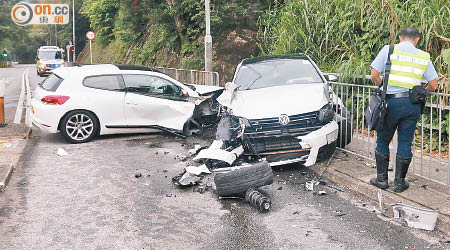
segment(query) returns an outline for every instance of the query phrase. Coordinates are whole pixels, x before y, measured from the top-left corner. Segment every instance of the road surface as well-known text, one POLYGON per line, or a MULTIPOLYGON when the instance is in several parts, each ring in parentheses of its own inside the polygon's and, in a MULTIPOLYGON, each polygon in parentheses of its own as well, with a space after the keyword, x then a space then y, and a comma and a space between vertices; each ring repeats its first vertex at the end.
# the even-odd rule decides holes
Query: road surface
MULTIPOLYGON (((36 65, 32 64, 25 64, 23 65, 14 65, 10 68, 0 68, 0 82, 4 83, 6 87, 5 98, 5 118, 7 123, 12 123, 15 117, 15 114, 21 92, 22 88, 22 78, 26 70, 29 69, 28 77, 29 81, 30 89, 31 93, 33 93, 35 89, 40 82, 46 78, 41 77, 36 74, 36 65)), ((25 95, 26 93, 26 89, 24 89, 25 95)), ((25 99, 25 106, 26 104, 26 97, 25 99)), ((25 117, 22 115, 22 119, 25 117)))

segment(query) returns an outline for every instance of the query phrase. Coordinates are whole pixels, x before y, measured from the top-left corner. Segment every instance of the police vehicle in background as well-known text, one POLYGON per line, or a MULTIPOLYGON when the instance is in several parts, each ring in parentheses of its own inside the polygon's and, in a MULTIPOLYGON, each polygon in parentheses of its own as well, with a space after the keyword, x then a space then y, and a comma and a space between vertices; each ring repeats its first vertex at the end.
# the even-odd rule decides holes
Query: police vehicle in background
POLYGON ((51 71, 58 68, 63 67, 64 67, 64 61, 63 56, 64 50, 56 46, 41 46, 37 51, 36 59, 37 69, 37 73, 39 76, 43 76, 51 74, 51 71))

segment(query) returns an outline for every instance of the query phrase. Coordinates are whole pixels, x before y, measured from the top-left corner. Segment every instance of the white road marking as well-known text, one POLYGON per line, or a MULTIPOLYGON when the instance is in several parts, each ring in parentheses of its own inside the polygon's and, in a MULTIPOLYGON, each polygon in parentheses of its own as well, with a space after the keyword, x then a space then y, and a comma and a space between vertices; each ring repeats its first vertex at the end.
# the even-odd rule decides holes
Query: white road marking
POLYGON ((25 93, 25 74, 27 70, 25 70, 22 75, 22 80, 21 91, 17 105, 17 107, 14 119, 14 123, 16 124, 20 124, 21 122, 23 110, 25 93))
POLYGON ((26 96, 27 94, 26 103, 26 110, 25 123, 28 127, 32 127, 31 114, 31 91, 29 81, 29 74, 30 68, 27 68, 26 73, 25 81, 26 85, 26 96))

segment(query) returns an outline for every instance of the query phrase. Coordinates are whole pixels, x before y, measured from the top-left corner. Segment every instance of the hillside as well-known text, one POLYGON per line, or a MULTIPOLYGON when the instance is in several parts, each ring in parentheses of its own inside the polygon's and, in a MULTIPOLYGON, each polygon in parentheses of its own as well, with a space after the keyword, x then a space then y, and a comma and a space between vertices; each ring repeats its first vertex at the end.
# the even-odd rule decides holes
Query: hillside
MULTIPOLYGON (((177 0, 156 1, 124 0, 120 1, 84 0, 80 11, 90 22, 91 29, 98 33, 93 45, 94 63, 122 63, 155 66, 160 66, 202 70, 204 66, 204 52, 203 39, 205 32, 204 9, 204 0, 198 0, 176 1, 177 0)), ((271 1, 232 1, 218 0, 211 2, 211 32, 213 39, 213 53, 214 71, 219 72, 222 84, 231 79, 235 66, 244 58, 258 55, 260 51, 258 47, 257 35, 259 30, 258 21, 272 3, 271 1)), ((89 62, 89 46, 86 46, 79 56, 79 61, 89 62)))

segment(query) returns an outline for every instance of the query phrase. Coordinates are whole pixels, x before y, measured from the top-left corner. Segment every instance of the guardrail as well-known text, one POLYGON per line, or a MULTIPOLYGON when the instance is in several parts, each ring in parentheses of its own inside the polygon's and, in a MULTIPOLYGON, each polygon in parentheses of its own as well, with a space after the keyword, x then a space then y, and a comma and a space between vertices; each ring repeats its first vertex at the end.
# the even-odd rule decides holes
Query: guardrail
POLYGON ((219 76, 218 72, 211 72, 195 70, 181 69, 171 68, 157 67, 153 67, 156 69, 166 74, 182 83, 194 84, 219 86, 219 76))
MULTIPOLYGON (((450 95, 441 93, 430 93, 425 106, 424 113, 418 121, 412 146, 413 158, 409 172, 413 174, 438 183, 446 185, 450 185, 450 156, 449 152, 450 130, 450 108, 449 103, 450 95)), ((343 150, 369 160, 374 160, 374 151, 376 144, 376 131, 370 129, 364 117, 370 96, 376 87, 372 86, 361 85, 345 83, 331 82, 333 94, 339 97, 346 109, 336 108, 336 112, 340 115, 350 120, 350 131, 353 131, 352 140, 343 150)), ((390 146, 390 164, 395 166, 395 160, 397 144, 397 134, 396 132, 390 146)), ((340 138, 340 140, 347 140, 347 138, 340 138)), ((342 125, 340 129, 346 129, 342 125)))

